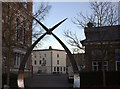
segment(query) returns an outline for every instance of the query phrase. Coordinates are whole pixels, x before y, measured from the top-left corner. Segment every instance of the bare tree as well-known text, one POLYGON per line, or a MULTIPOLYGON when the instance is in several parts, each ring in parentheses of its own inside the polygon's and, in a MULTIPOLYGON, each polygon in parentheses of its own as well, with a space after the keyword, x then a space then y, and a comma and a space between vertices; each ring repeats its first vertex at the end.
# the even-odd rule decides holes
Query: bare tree
MULTIPOLYGON (((93 27, 109 26, 110 26, 118 24, 118 14, 116 8, 117 10, 117 7, 115 3, 109 2, 90 2, 90 6, 92 13, 89 15, 86 14, 85 16, 82 12, 81 14, 81 12, 76 15, 78 16, 73 18, 75 19, 71 21, 78 26, 83 28, 87 27, 87 23, 89 22, 93 24, 93 27), (81 19, 82 17, 82 21, 81 19)), ((103 32, 102 34, 100 30, 100 37, 99 37, 101 48, 100 46, 101 55, 99 55, 99 58, 102 59, 102 63, 103 79, 103 85, 106 86, 105 73, 104 62, 106 55, 106 51, 107 47, 106 49, 103 45, 103 39, 104 39, 102 35, 103 35, 103 32)), ((77 35, 70 31, 64 31, 64 35, 67 39, 68 37, 68 43, 72 46, 73 46, 77 47, 81 49, 80 45, 79 47, 78 45, 79 45, 81 40, 78 40, 77 35)), ((96 54, 97 56, 97 53, 96 54)))
MULTIPOLYGON (((77 14, 77 17, 73 17, 75 18, 71 21, 78 26, 83 28, 87 27, 87 23, 89 22, 93 23, 94 28, 95 27, 106 26, 110 26, 114 25, 118 23, 118 18, 117 9, 116 11, 117 7, 116 4, 115 4, 111 2, 90 2, 90 7, 92 12, 89 16, 88 14, 85 15, 81 12, 77 14)), ((68 37, 68 41, 67 41, 70 45, 81 49, 83 47, 80 45, 80 41, 81 41, 74 32, 69 31, 71 30, 66 30, 65 32, 64 30, 64 35, 67 39, 68 37)))
POLYGON ((87 15, 85 15, 81 12, 77 14, 77 17, 74 17, 74 20, 72 22, 75 24, 84 28, 87 27, 87 23, 89 22, 93 23, 94 27, 107 26, 109 26, 114 25, 118 23, 118 14, 116 8, 117 10, 117 8, 116 4, 115 4, 111 2, 90 2, 90 6, 92 13, 89 15, 85 14, 87 15), (82 17, 82 21, 81 19, 82 17))
POLYGON ((73 48, 74 52, 79 52, 80 50, 84 50, 84 48, 80 42, 81 40, 82 39, 78 38, 76 33, 73 33, 69 30, 64 31, 64 34, 63 34, 67 39, 68 37, 67 42, 67 43, 73 47, 75 48, 73 48))
POLYGON ((69 31, 64 32, 64 36, 68 37, 69 38, 71 39, 68 39, 67 43, 71 45, 71 46, 75 46, 79 48, 79 49, 83 48, 79 45, 81 45, 79 41, 80 41, 77 37, 76 33, 73 34, 73 33, 68 30, 69 31))

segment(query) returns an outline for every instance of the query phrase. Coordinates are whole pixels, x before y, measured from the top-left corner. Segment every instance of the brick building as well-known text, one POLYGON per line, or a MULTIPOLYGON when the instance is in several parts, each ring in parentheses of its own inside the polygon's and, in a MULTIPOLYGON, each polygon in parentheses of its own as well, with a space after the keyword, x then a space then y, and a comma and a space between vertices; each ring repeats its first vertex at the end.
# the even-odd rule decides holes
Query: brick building
MULTIPOLYGON (((83 70, 84 69, 85 65, 84 55, 86 54, 83 53, 75 53, 77 54, 72 54, 72 55, 74 58, 79 69, 80 70, 83 70), (83 68, 83 69, 82 69, 82 68, 83 68)), ((69 58, 67 54, 66 59, 66 66, 69 67, 71 66, 71 63, 69 58)))
MULTIPOLYGON (((24 55, 25 55, 27 49, 32 43, 32 19, 29 23, 28 20, 30 17, 26 14, 24 13, 27 11, 31 14, 28 14, 32 16, 32 6, 33 6, 32 2, 2 2, 2 50, 3 66, 3 73, 6 73, 8 68, 9 68, 10 72, 18 72, 18 69, 22 60, 24 55)), ((31 67, 31 57, 30 57, 25 67, 25 71, 29 71, 30 73, 31 67)))
POLYGON ((86 37, 86 38, 82 43, 85 47, 85 70, 88 71, 102 71, 102 63, 104 63, 104 67, 106 71, 120 71, 120 25, 112 26, 95 27, 92 27, 92 25, 88 24, 89 25, 88 27, 84 29, 86 37))

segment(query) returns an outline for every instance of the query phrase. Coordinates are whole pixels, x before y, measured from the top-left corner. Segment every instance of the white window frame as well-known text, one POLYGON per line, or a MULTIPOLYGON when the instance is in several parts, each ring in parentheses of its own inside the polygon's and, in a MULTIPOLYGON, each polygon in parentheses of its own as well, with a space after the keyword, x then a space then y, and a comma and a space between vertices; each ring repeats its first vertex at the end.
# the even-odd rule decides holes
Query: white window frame
POLYGON ((56 67, 54 67, 54 72, 56 72, 56 67))
POLYGON ((60 71, 60 67, 57 67, 57 72, 59 72, 60 71))
POLYGON ((57 58, 61 57, 59 56, 61 55, 57 54, 57 58))
POLYGON ((34 60, 34 65, 37 65, 37 60, 34 60))
MULTIPOLYGON (((95 68, 93 67, 97 67, 96 70, 97 68, 96 72, 97 70, 98 72, 98 67, 98 65, 99 67, 98 62, 103 62, 101 61, 92 61, 92 71, 96 71, 95 70, 95 68), (96 63, 96 65, 93 64, 96 63)), ((106 62, 106 65, 104 64, 104 66, 106 69, 104 70, 108 71, 108 61, 103 61, 105 62, 104 63, 106 62)))
POLYGON ((115 64, 116 71, 118 71, 118 67, 117 63, 120 62, 120 61, 116 61, 115 64))
POLYGON ((107 68, 107 69, 104 70, 108 71, 108 66, 108 61, 105 61, 103 62, 105 63, 106 62, 106 65, 104 64, 104 69, 105 68, 107 68))
POLYGON ((38 55, 34 54, 34 58, 37 58, 37 56, 38 55))
POLYGON ((64 70, 62 69, 64 68, 60 67, 61 72, 64 70))
POLYGON ((15 63, 14 67, 17 68, 19 68, 20 64, 20 54, 16 53, 15 54, 15 63))
POLYGON ((60 62, 58 61, 60 60, 57 60, 57 64, 58 66, 60 62))
POLYGON ((41 54, 38 54, 40 55, 40 59, 41 57, 42 59, 41 54))
POLYGON ((66 71, 66 67, 62 67, 65 69, 63 71, 65 72, 66 71))
POLYGON ((94 66, 95 67, 97 67, 97 70, 96 71, 98 71, 98 62, 96 61, 92 61, 92 71, 95 71, 94 66), (96 63, 96 65, 93 64, 96 63))
MULTIPOLYGON (((118 71, 118 67, 117 63, 120 62, 120 60, 118 60, 114 59, 116 60, 115 64, 115 68, 117 72, 118 71)), ((120 52, 120 48, 116 48, 118 49, 115 49, 115 54, 119 54, 120 52)))
POLYGON ((39 65, 41 65, 42 64, 42 60, 39 60, 39 65))

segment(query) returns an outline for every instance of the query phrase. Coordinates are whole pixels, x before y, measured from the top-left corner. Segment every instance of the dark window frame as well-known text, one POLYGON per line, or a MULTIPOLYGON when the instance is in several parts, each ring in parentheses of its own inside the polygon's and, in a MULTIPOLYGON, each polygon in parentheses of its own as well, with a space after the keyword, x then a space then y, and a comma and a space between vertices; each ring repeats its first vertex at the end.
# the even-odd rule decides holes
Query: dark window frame
POLYGON ((59 58, 59 54, 57 54, 57 58, 59 58))
POLYGON ((34 65, 37 65, 37 61, 35 59, 34 61, 34 65))

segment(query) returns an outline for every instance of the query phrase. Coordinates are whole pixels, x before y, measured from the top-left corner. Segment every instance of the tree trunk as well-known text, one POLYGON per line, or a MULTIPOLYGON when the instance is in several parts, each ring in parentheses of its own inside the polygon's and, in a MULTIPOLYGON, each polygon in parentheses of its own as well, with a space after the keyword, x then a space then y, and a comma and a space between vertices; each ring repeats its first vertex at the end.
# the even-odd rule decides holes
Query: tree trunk
POLYGON ((10 14, 10 8, 8 3, 8 22, 9 26, 8 24, 9 33, 8 44, 8 50, 7 63, 7 84, 9 87, 10 79, 10 63, 11 55, 10 57, 11 53, 11 27, 10 14))
POLYGON ((102 60, 102 68, 103 80, 103 87, 107 86, 106 85, 106 81, 105 70, 104 64, 104 60, 102 60))
POLYGON ((10 48, 9 46, 8 50, 7 63, 7 83, 6 81, 7 85, 9 85, 10 79, 10 60, 9 62, 10 58, 10 48))

